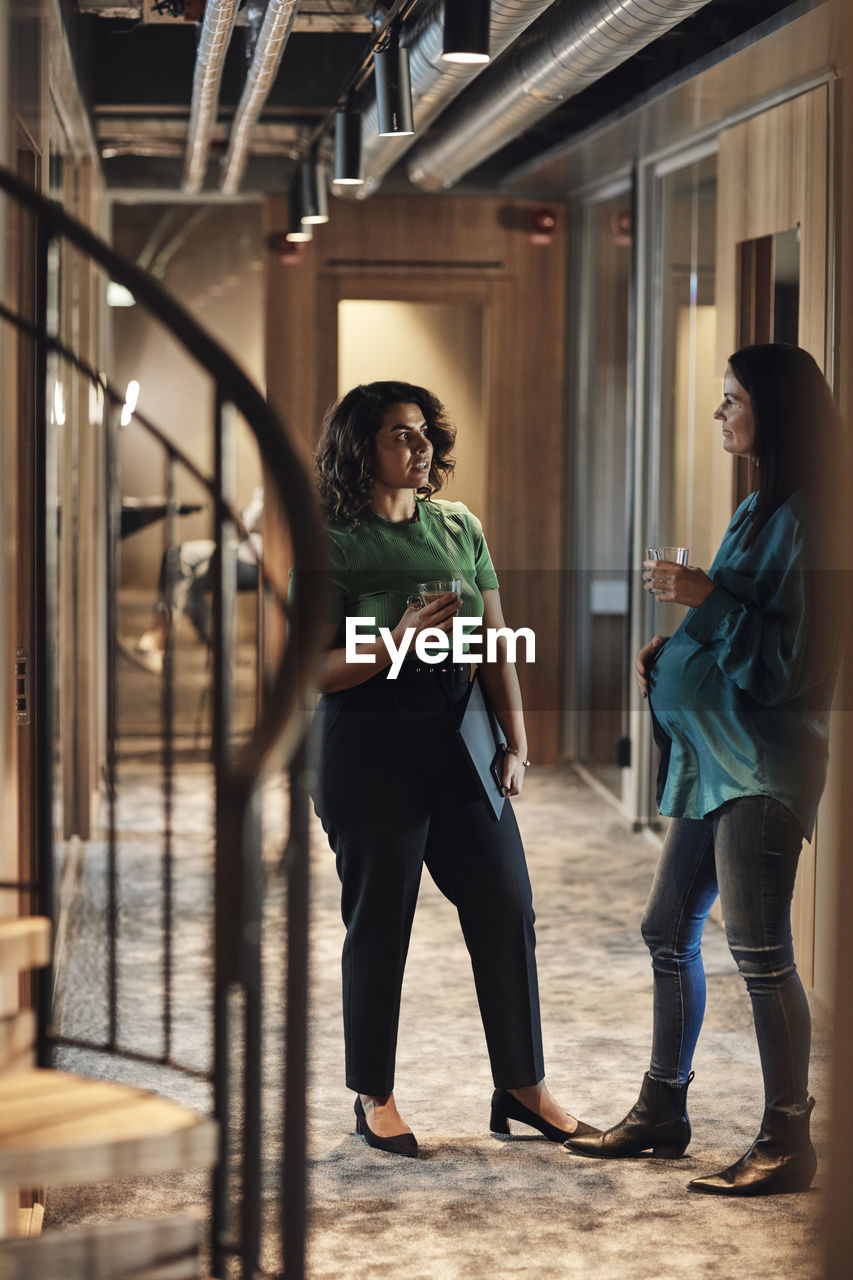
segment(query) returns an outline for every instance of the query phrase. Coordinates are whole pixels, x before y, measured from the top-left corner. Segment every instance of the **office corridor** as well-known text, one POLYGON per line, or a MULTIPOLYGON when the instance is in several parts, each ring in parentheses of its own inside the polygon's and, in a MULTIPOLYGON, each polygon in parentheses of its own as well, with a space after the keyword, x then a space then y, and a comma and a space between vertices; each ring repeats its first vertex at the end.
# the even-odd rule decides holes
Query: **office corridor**
MULTIPOLYGON (((453 909, 424 877, 403 994, 396 1096, 422 1147, 420 1160, 406 1160, 371 1151, 354 1133, 352 1097, 344 1087, 339 981, 342 932, 334 862, 318 824, 313 847, 310 1037, 312 1082, 308 1104, 311 1223, 307 1245, 310 1280, 462 1280, 491 1280, 519 1276, 597 1280, 679 1280, 684 1277, 808 1280, 820 1274, 820 1220, 825 1162, 811 1194, 728 1202, 686 1193, 687 1179, 726 1164, 749 1146, 762 1115, 761 1084, 748 1000, 717 925, 706 929, 708 1011, 689 1100, 695 1138, 682 1161, 597 1162, 578 1158, 536 1136, 501 1142, 488 1135, 490 1077, 467 956, 453 909)), ((533 769, 517 809, 533 880, 548 1081, 561 1102, 591 1123, 615 1123, 633 1103, 649 1056, 650 965, 637 928, 656 857, 655 847, 569 769, 533 769)), ((178 907, 182 914, 187 1052, 204 1059, 200 1014, 208 978, 206 860, 203 837, 208 798, 205 765, 184 768, 176 820, 176 855, 188 873, 178 907)), ((48 1193, 47 1225, 146 1215, 202 1204, 204 1175, 184 1174, 48 1193)), ((127 835, 126 907, 139 949, 157 908, 144 854, 154 778, 149 765, 127 764, 119 816, 127 835)), ((64 1017, 93 1016, 91 983, 79 981, 99 950, 90 897, 97 873, 97 849, 85 851, 71 908, 64 1017)), ((813 1128, 819 1155, 825 1158, 828 1115, 826 1034, 816 1016, 811 1090, 818 1099, 813 1128)), ((281 941, 275 892, 265 943, 269 971, 275 974, 281 941)), ((280 1079, 280 1044, 271 1019, 265 1073, 273 1085, 280 1079)), ((269 1212, 274 1212, 273 1158, 280 1135, 273 1117, 267 1124, 269 1212)), ((127 1014, 139 1035, 158 1012, 144 1006, 137 991, 127 1014)), ((270 788, 267 845, 275 857, 275 787, 270 788)), ((128 1066, 129 1078, 165 1090, 165 1081, 128 1066)))

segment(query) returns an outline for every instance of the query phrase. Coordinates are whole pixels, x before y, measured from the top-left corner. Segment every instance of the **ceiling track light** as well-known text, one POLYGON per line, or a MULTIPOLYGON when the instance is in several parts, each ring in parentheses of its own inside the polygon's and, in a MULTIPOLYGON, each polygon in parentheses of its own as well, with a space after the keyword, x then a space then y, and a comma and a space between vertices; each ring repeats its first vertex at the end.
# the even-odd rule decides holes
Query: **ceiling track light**
POLYGON ((409 63, 409 50, 400 44, 401 27, 399 21, 395 19, 374 51, 374 66, 378 121, 378 132, 380 136, 408 136, 414 134, 414 128, 409 63))
POLYGON ((335 114, 335 161, 333 183, 345 185, 364 185, 361 160, 361 132, 362 120, 361 113, 354 105, 350 98, 345 106, 337 108, 335 114))
POLYGON ((313 240, 313 230, 311 225, 302 223, 302 210, 301 183, 296 182, 290 189, 289 202, 289 213, 288 228, 286 234, 286 240, 292 243, 304 243, 313 240))
POLYGON ((326 166, 319 159, 316 149, 312 148, 308 155, 301 161, 300 170, 299 192, 301 201, 301 222, 309 226, 322 224, 329 221, 327 194, 327 181, 326 166))
POLYGON ((479 64, 488 63, 490 59, 490 0, 445 0, 443 48, 442 58, 447 61, 464 64, 479 64))

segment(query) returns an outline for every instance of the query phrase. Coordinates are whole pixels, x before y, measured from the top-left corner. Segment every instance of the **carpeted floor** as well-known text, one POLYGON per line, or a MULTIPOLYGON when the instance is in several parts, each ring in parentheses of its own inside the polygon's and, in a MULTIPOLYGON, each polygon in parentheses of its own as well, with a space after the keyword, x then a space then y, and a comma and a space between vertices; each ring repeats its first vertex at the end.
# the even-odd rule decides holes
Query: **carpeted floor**
MULTIPOLYGON (((500 1142, 488 1135, 489 1072, 467 959, 453 910, 426 879, 422 888, 403 996, 396 1098, 421 1143, 422 1159, 411 1161, 376 1153, 351 1134, 351 1099, 341 1088, 342 1054, 337 1017, 340 928, 334 867, 319 847, 316 859, 314 909, 311 1132, 313 1219, 309 1251, 311 1280, 374 1280, 385 1276, 421 1280, 484 1280, 521 1275, 609 1280, 674 1280, 696 1276, 717 1280, 800 1280, 819 1275, 820 1193, 727 1203, 686 1192, 684 1183, 698 1172, 717 1169, 747 1149, 760 1123, 763 1096, 748 1000, 717 925, 706 927, 708 1009, 689 1102, 695 1138, 682 1161, 587 1161, 539 1139, 500 1142)), ((569 771, 534 771, 516 809, 524 836, 534 889, 547 1073, 552 1089, 566 1106, 588 1121, 604 1125, 618 1121, 632 1105, 649 1059, 651 1002, 649 961, 637 930, 657 851, 569 771)), ((824 1099, 825 1043, 816 1032, 812 1090, 824 1099)), ((814 1119, 819 1151, 826 1106, 814 1119)))
MULTIPOLYGON (((396 1096, 422 1147, 417 1162, 376 1153, 353 1133, 352 1095, 344 1088, 339 982, 342 933, 334 861, 317 826, 313 851, 310 1036, 312 1085, 308 1102, 311 1215, 307 1270, 310 1280, 490 1280, 518 1276, 596 1280, 780 1280, 810 1280, 820 1275, 821 1172, 811 1194, 729 1202, 688 1194, 684 1185, 693 1174, 718 1168, 746 1150, 761 1120, 761 1084, 748 1000, 717 925, 706 928, 708 1011, 689 1097, 695 1139, 682 1161, 587 1161, 533 1136, 500 1142, 488 1134, 491 1081, 467 957, 454 911, 424 877, 403 995, 396 1096)), ((533 880, 547 1070, 552 1089, 566 1106, 588 1121, 605 1125, 620 1119, 635 1099, 649 1053, 650 968, 638 927, 657 851, 570 770, 531 770, 524 798, 516 804, 533 880)), ((188 994, 185 1013, 189 1020, 207 981, 206 850, 201 833, 208 792, 198 765, 181 786, 176 855, 187 880, 178 901, 187 937, 181 954, 188 994)), ((48 1225, 163 1212, 202 1201, 207 1183, 199 1174, 50 1193, 48 1225)), ((156 928, 156 893, 146 842, 152 829, 151 781, 144 766, 127 767, 120 816, 127 838, 124 912, 136 922, 130 937, 138 957, 144 954, 145 918, 156 928)), ((84 971, 97 962, 98 847, 85 853, 73 913, 63 1017, 96 1027, 100 1019, 84 971)), ((827 1050, 825 1033, 816 1025, 812 1089, 819 1101, 813 1125, 819 1155, 825 1150, 827 1050)), ((267 1130, 268 1216, 274 1215, 276 1125, 267 1130)), ((135 1026, 153 1042, 157 1009, 147 1015, 131 986, 135 1026)), ((278 1040, 270 1033, 265 1071, 274 1091, 281 1072, 278 1040)), ((272 970, 277 968, 280 929, 271 916, 266 943, 272 970)), ((182 1033, 189 1041, 205 1039, 202 1020, 182 1033)), ((143 1079, 133 1067, 124 1078, 143 1079)))

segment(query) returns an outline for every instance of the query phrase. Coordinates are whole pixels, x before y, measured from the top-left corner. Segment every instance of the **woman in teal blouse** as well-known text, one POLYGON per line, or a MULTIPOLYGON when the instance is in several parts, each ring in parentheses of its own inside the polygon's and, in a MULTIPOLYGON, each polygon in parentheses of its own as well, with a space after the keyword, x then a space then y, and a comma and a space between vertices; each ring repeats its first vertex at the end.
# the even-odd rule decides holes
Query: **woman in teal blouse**
MULTIPOLYGON (((471 673, 467 660, 426 662, 413 655, 396 664, 406 632, 450 631, 461 601, 454 591, 423 605, 407 603, 417 583, 462 579, 462 617, 481 617, 487 628, 504 627, 498 584, 479 521, 461 504, 432 497, 453 469, 450 451, 455 435, 438 400, 423 388, 400 382, 376 382, 351 390, 327 415, 317 453, 318 483, 328 518, 326 529, 331 582, 329 627, 320 671, 319 760, 316 808, 336 855, 346 932, 342 960, 347 1085, 354 1091, 357 1130, 373 1148, 416 1157, 419 1144, 396 1108, 394 1070, 402 978, 423 866, 458 912, 471 961, 495 1087, 490 1114, 492 1131, 509 1134, 508 1119, 521 1121, 555 1142, 588 1130, 561 1108, 544 1084, 532 899, 521 839, 509 802, 496 822, 475 787, 455 734, 471 673), (346 652, 346 622, 360 623, 359 662, 346 652)), ((482 662, 481 677, 507 739, 502 778, 505 795, 517 795, 523 786, 527 745, 517 676, 502 644, 495 663, 482 662)))
POLYGON ((814 1101, 808 1096, 809 1006, 793 959, 790 908, 802 839, 811 835, 826 772, 829 713, 835 673, 831 575, 821 571, 833 529, 832 468, 838 471, 841 443, 838 416, 825 380, 811 356, 797 347, 771 344, 746 347, 730 357, 716 418, 722 425, 723 449, 754 461, 759 487, 736 511, 709 572, 669 562, 645 561, 644 586, 660 600, 685 604, 689 610, 672 638, 656 636, 637 654, 636 675, 643 698, 648 697, 661 754, 658 806, 671 820, 643 923, 643 936, 651 952, 654 981, 653 1047, 638 1103, 620 1124, 600 1135, 571 1137, 566 1144, 577 1153, 604 1158, 649 1152, 658 1157, 679 1157, 691 1138, 685 1099, 706 1000, 700 936, 710 908, 719 893, 730 948, 751 997, 765 1090, 765 1110, 758 1137, 745 1155, 725 1170, 689 1183, 691 1190, 721 1195, 754 1195, 808 1189, 817 1167, 808 1124, 814 1101))

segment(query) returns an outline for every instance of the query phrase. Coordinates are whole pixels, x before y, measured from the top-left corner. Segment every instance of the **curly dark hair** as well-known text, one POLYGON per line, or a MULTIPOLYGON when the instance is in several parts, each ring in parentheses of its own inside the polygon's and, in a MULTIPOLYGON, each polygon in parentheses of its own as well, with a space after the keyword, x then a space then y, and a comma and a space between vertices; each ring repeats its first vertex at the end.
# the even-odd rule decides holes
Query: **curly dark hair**
POLYGON ((384 412, 395 405, 413 403, 421 410, 427 427, 427 436, 434 447, 427 484, 416 490, 428 498, 440 489, 452 472, 455 464, 450 454, 457 433, 441 402, 425 388, 399 381, 379 381, 354 387, 326 412, 315 458, 318 487, 328 518, 353 524, 369 502, 372 480, 371 466, 374 438, 381 426, 384 412))
POLYGON ((758 490, 754 515, 743 544, 750 545, 775 511, 798 489, 819 505, 832 504, 835 477, 840 464, 843 432, 841 419, 824 376, 812 356, 802 348, 782 343, 745 346, 731 355, 728 362, 734 376, 749 394, 755 425, 753 461, 757 471, 758 490))

